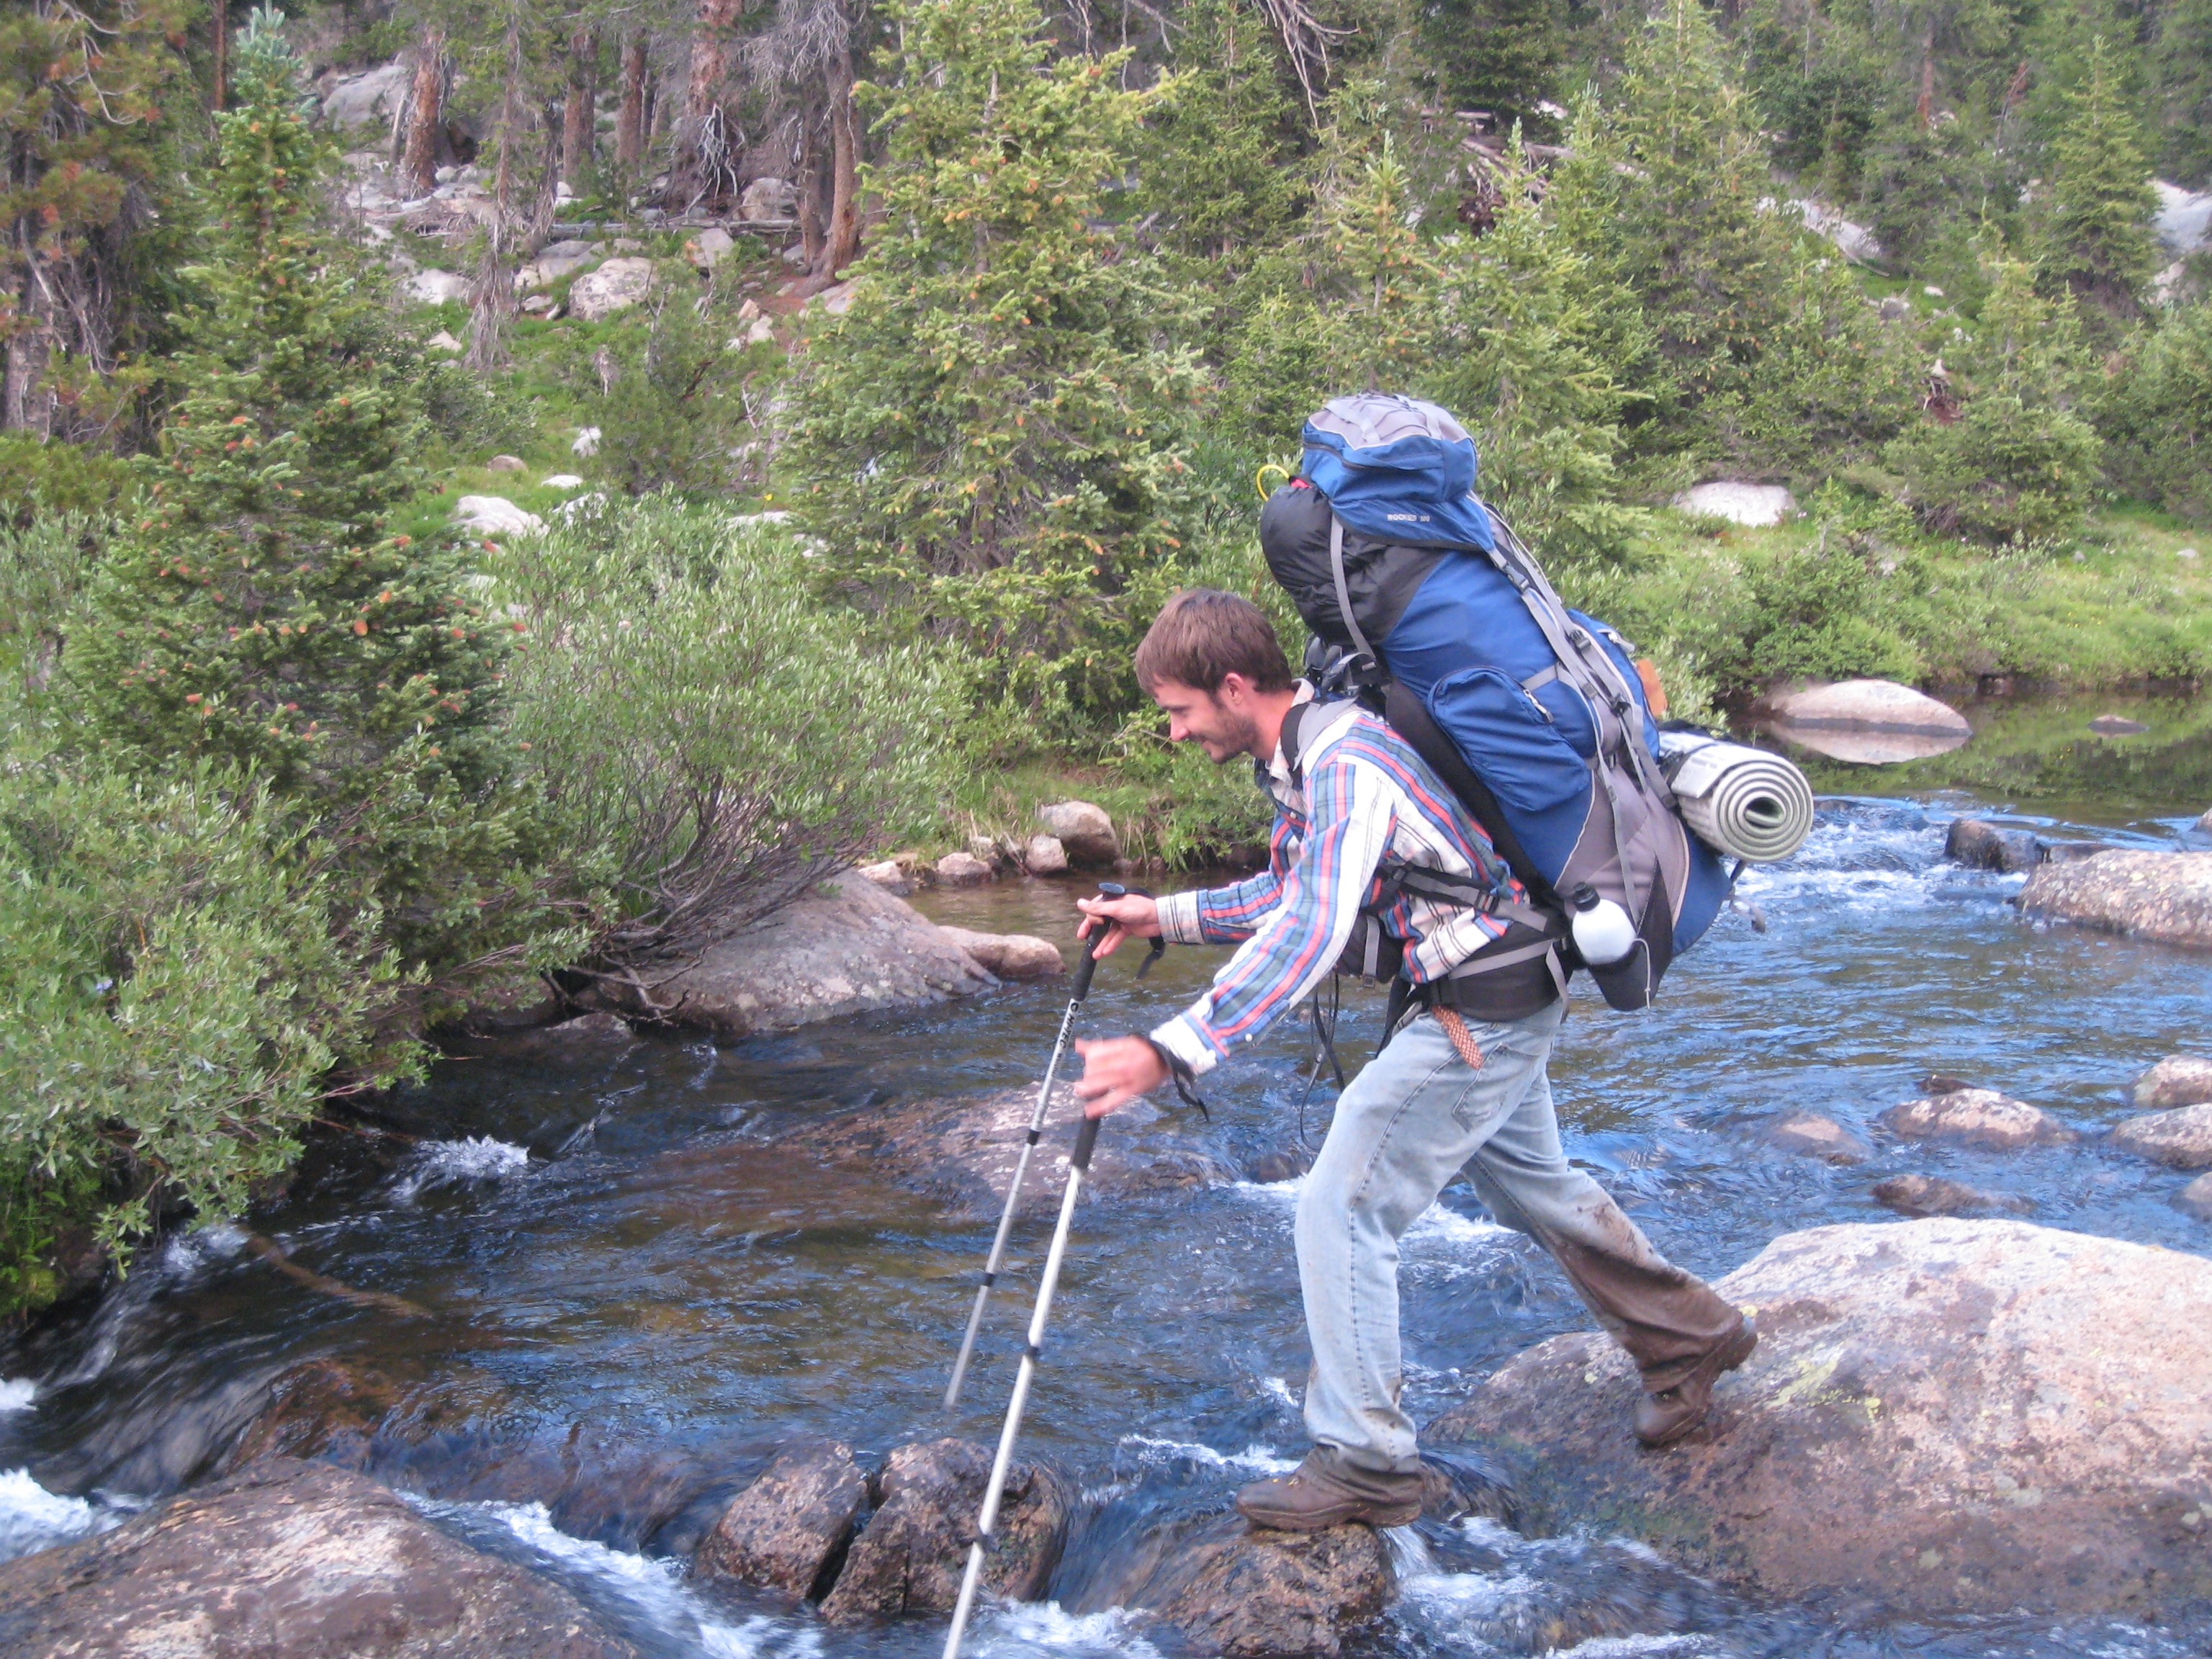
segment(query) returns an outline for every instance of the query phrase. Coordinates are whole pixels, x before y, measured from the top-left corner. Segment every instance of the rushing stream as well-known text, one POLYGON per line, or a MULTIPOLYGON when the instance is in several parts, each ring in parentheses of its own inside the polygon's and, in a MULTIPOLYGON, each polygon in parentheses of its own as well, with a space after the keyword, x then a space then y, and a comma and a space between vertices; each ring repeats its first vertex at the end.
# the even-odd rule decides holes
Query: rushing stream
MULTIPOLYGON (((216 1227, 172 1241, 99 1307, 0 1354, 1 1557, 88 1532, 212 1471, 278 1370, 319 1357, 348 1378, 369 1443, 366 1467, 480 1543, 561 1577, 652 1652, 672 1655, 932 1655, 939 1622, 854 1635, 681 1582, 681 1554, 782 1437, 819 1430, 871 1453, 951 1431, 988 1440, 1004 1402, 1031 1273, 1000 1296, 963 1412, 947 1420, 938 1400, 989 1232, 885 1178, 818 1167, 778 1140, 796 1122, 1034 1081, 1063 1006, 1064 981, 810 1029, 730 1048, 660 1042, 563 1070, 451 1061, 406 1106, 428 1135, 398 1164, 325 1154, 251 1225, 352 1298, 277 1272, 243 1231, 216 1227)), ((1661 1009, 1631 1019, 1581 997, 1553 1071, 1570 1142, 1674 1260, 1717 1276, 1788 1230, 1893 1218, 1867 1193, 1882 1176, 1913 1169, 2031 1195, 2038 1223, 2206 1252, 2212 1231, 2170 1202, 2187 1177, 2088 1143, 2004 1154, 1897 1143, 1870 1122, 1934 1069, 2005 1090, 2093 1130, 2127 1112, 2126 1083, 2212 1026, 2212 957, 2027 921, 2004 901, 2022 882, 1944 863, 1943 823, 1970 809, 2148 848, 2212 845, 2189 825, 2211 800, 2161 794, 2156 778, 2091 800, 2069 781, 2061 823, 2013 798, 1913 783, 1914 799, 1832 795, 1802 854, 1742 884, 1767 931, 1734 914, 1671 973, 1661 1009), (1758 1126, 1788 1106, 1827 1112, 1875 1140, 1872 1164, 1842 1169, 1766 1148, 1758 1126)), ((1118 1615, 1068 1613, 1105 1543, 1153 1511, 1288 1466, 1304 1444, 1294 1401, 1304 1354, 1289 1232, 1295 1184, 1249 1182, 1092 1203, 1079 1216, 1024 1444, 1076 1474, 1093 1509, 1044 1603, 987 1615, 975 1652, 1136 1655, 1155 1650, 1118 1615)), ((1838 1633, 1811 1609, 1743 1601, 1602 1539, 1526 1540, 1483 1521, 1395 1534, 1401 1599, 1358 1650, 1410 1659, 1512 1653, 1528 1608, 1599 1577, 1634 1613, 1629 1633, 1586 1641, 1576 1655, 2201 1655, 2212 1632, 2028 1620, 1838 1633)), ((1430 1417, 1508 1355, 1588 1322, 1558 1271, 1458 1188, 1417 1225, 1406 1247, 1404 1312, 1412 1411, 1430 1417)), ((1308 1036, 1282 1026, 1211 1081, 1215 1121, 1190 1132, 1235 1168, 1293 1146, 1308 1036)), ((1103 967, 1084 1024, 1102 1034, 1149 1024, 1200 987, 1219 954, 1179 949, 1141 986, 1132 953, 1103 967)), ((968 927, 1066 936, 1075 885, 1028 881, 923 899, 933 915, 968 927)), ((1347 1064, 1372 1042, 1378 1000, 1346 992, 1347 1064)), ((1046 1223, 1018 1235, 1016 1256, 1033 1271, 1046 1223)), ((1324 1084, 1308 1111, 1317 1137, 1331 1097, 1324 1084)))

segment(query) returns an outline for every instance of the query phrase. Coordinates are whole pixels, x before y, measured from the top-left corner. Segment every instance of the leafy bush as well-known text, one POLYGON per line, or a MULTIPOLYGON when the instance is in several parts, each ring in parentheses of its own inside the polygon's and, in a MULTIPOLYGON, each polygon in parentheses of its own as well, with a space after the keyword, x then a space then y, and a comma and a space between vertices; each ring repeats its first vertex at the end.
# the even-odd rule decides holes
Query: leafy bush
POLYGON ((813 595, 813 556, 776 527, 734 525, 716 511, 650 497, 585 510, 507 556, 498 591, 527 610, 536 642, 515 657, 512 688, 516 732, 526 740, 579 870, 611 893, 583 969, 629 982, 769 912, 930 812, 944 799, 960 662, 921 644, 886 647, 866 637, 857 617, 823 606, 813 595))
POLYGON ((392 996, 395 968, 387 957, 363 966, 362 941, 332 931, 333 893, 316 849, 266 796, 202 765, 166 781, 133 780, 83 756, 64 757, 21 744, 0 769, 0 880, 7 890, 8 924, 0 953, 0 1319, 43 1304, 64 1285, 57 1254, 83 1259, 89 1247, 124 1255, 164 1211, 185 1204, 208 1218, 237 1212, 254 1183, 283 1172, 334 1070, 364 1060, 372 1012, 392 996))

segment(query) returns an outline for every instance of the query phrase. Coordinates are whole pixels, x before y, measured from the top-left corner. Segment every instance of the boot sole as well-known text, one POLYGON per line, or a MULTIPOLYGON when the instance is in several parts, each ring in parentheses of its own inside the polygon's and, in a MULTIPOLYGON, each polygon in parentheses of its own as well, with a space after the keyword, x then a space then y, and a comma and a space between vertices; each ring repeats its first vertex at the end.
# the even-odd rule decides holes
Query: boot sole
POLYGON ((1418 1499, 1393 1506, 1350 1500, 1323 1509, 1272 1511, 1248 1506, 1240 1499, 1236 1505, 1240 1514, 1255 1526, 1269 1529, 1303 1533, 1319 1531, 1355 1521, 1379 1528, 1409 1524, 1419 1518, 1423 1505, 1418 1499))
POLYGON ((1741 1368, 1757 1347, 1758 1332, 1754 1322, 1747 1318, 1734 1336, 1718 1351, 1706 1382, 1708 1392, 1707 1410, 1671 1429, 1668 1432, 1655 1438, 1637 1437, 1648 1448, 1656 1449, 1676 1443, 1698 1428, 1710 1414, 1710 1390, 1719 1376, 1741 1368))

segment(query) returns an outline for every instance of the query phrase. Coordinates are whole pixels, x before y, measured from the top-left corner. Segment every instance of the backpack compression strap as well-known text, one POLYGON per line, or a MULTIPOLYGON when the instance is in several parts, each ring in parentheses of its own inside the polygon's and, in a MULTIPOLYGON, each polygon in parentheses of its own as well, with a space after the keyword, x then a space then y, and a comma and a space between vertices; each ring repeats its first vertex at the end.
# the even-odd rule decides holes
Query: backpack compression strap
POLYGON ((1366 659, 1378 672, 1382 669, 1381 659, 1366 638, 1357 619, 1350 598, 1343 555, 1345 525, 1332 509, 1330 521, 1330 564, 1340 612, 1357 653, 1366 659))

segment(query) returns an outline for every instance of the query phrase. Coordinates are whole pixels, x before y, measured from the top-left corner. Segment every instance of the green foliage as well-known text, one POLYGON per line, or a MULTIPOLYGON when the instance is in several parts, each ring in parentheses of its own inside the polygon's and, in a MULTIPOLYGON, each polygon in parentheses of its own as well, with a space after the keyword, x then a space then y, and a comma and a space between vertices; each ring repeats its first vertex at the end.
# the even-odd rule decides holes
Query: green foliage
POLYGON ((855 616, 817 603, 811 555, 780 529, 733 525, 718 511, 650 496, 581 511, 501 562, 498 592, 526 608, 535 642, 514 659, 514 729, 526 740, 575 865, 613 894, 599 925, 590 960, 608 972, 666 961, 777 907, 831 870, 880 847, 935 808, 946 789, 962 664, 919 642, 889 647, 867 635, 855 616))
POLYGON ((664 265, 653 300, 651 328, 635 353, 615 359, 612 383, 591 417, 602 431, 599 451, 591 462, 592 473, 635 495, 665 489, 684 491, 725 490, 734 483, 738 468, 731 453, 744 422, 740 391, 741 354, 725 348, 733 322, 711 307, 711 297, 700 295, 689 267, 671 261, 664 265))
POLYGON ((2047 195, 2037 203, 2034 257, 2045 292, 2069 292, 2103 340, 2116 336, 2115 324, 2140 315, 2142 295, 2157 262, 2148 221, 2156 206, 2140 124, 2122 100, 2112 50, 2100 33, 2091 40, 2081 85, 2065 98, 2065 117, 2051 145, 2047 195))
POLYGON ((867 90, 887 153, 867 182, 884 210, 851 311, 813 330, 789 395, 793 426, 781 458, 787 495, 807 531, 826 543, 825 576, 865 605, 974 644, 988 671, 980 695, 1008 700, 1065 732, 1079 730, 1127 706, 1129 647, 1174 580, 1187 465, 1178 452, 1200 383, 1191 355, 1163 337, 1185 304, 1149 258, 1093 226, 1103 181, 1127 169, 1140 117, 1158 95, 1121 91, 1114 78, 1120 58, 1054 57, 1032 0, 943 0, 898 10, 901 45, 889 85, 867 90))
POLYGON ((2164 313, 2154 330, 2137 337, 2119 371, 2107 380, 2101 395, 2100 423, 2112 438, 2111 470, 2124 489, 2200 522, 2212 521, 2212 307, 2201 302, 2164 313))
POLYGON ((1176 95, 1149 115, 1139 152, 1140 209, 1161 215, 1160 236, 1168 247, 1188 256, 1236 265, 1245 251, 1274 246, 1291 229, 1299 207, 1298 180, 1291 161, 1299 123, 1284 85, 1279 49, 1255 12, 1233 0, 1195 0, 1183 12, 1174 64, 1179 86, 1176 95))
POLYGON ((256 789, 198 764, 166 780, 131 779, 86 756, 42 750, 18 736, 0 775, 0 878, 9 896, 5 950, 0 950, 0 1319, 45 1304, 62 1288, 56 1255, 82 1258, 88 1246, 124 1255, 164 1209, 181 1203, 211 1218, 242 1210, 253 1185, 284 1170, 334 1069, 365 1060, 373 1012, 392 995, 393 965, 329 928, 336 894, 289 814, 256 789))
POLYGON ((2158 137, 2155 147, 2163 175, 2199 190, 2212 181, 2212 0, 2174 0, 2160 9, 2150 55, 2158 137))
POLYGON ((1954 374, 1965 408, 1954 422, 1926 419, 1889 444, 1885 462, 1904 478, 1913 505, 1929 527, 1993 542, 2025 542, 2064 536, 2080 528, 2097 480, 2102 441, 2075 407, 2092 373, 2082 348, 2071 294, 2048 300, 2036 293, 2033 271, 1998 248, 1990 254, 1996 277, 1972 338, 1958 351, 1954 374))
POLYGON ((204 189, 207 261, 191 272, 205 298, 177 322, 183 343, 169 370, 181 393, 158 457, 147 459, 144 513, 108 544, 64 663, 86 735, 148 775, 202 759, 250 772, 314 826, 352 884, 347 902, 381 917, 370 951, 444 976, 526 934, 538 829, 498 713, 509 626, 468 600, 458 552, 384 535, 384 519, 419 486, 420 413, 403 378, 362 348, 374 301, 315 223, 331 152, 309 127, 294 62, 265 12, 237 54, 235 110, 220 118, 220 159, 204 189))
POLYGON ((130 469, 118 458, 63 440, 49 440, 30 431, 0 432, 0 523, 26 526, 46 513, 99 514, 111 508, 125 489, 130 469))
POLYGON ((1883 328, 1854 276, 1838 258, 1807 258, 1799 254, 1782 286, 1778 317, 1747 377, 1740 400, 1721 415, 1734 453, 1753 467, 1782 468, 1801 477, 1828 475, 1891 439, 1914 414, 1917 377, 1910 348, 1897 331, 1883 328))
POLYGON ((1490 112, 1501 131, 1517 124, 1535 131, 1548 130, 1550 121, 1538 106, 1559 97, 1566 65, 1568 9, 1540 0, 1428 0, 1420 9, 1419 38, 1423 56, 1449 108, 1476 108, 1490 112))

